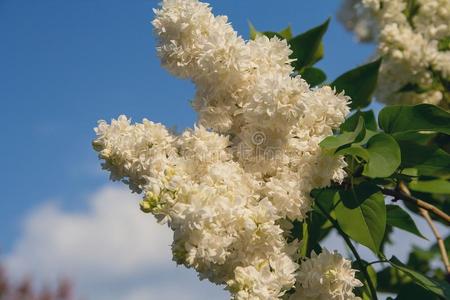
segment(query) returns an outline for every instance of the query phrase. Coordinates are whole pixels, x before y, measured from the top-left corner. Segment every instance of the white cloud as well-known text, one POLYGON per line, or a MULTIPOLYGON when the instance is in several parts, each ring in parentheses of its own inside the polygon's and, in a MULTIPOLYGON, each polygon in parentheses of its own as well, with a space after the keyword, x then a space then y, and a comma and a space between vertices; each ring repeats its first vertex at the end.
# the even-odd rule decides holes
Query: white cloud
POLYGON ((152 216, 141 213, 138 208, 139 198, 127 190, 114 187, 105 187, 88 198, 88 211, 75 213, 65 211, 53 202, 48 202, 31 213, 24 221, 23 233, 18 239, 12 251, 4 259, 7 269, 16 276, 30 275, 39 282, 51 283, 62 277, 69 277, 74 281, 78 294, 92 300, 155 300, 228 299, 227 295, 218 287, 206 282, 199 282, 194 272, 183 267, 176 267, 172 261, 170 252, 171 232, 167 227, 157 224, 152 216))

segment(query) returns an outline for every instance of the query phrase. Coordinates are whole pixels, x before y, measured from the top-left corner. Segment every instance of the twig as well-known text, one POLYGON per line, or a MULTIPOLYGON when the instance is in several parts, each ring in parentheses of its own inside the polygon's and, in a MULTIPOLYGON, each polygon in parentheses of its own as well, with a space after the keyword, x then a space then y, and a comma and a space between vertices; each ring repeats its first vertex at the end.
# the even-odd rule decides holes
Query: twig
POLYGON ((450 266, 446 248, 443 239, 432 220, 427 210, 420 208, 419 209, 420 214, 424 217, 431 229, 437 241, 437 242, 444 266, 446 270, 447 274, 450 274, 450 266))
POLYGON ((346 243, 355 257, 356 260, 367 282, 370 292, 372 296, 372 299, 377 300, 378 300, 377 295, 377 293, 374 285, 367 270, 367 266, 363 263, 362 259, 356 249, 347 235, 341 228, 340 226, 335 219, 331 217, 321 205, 316 201, 315 203, 326 217, 333 225, 343 238, 346 243))
POLYGON ((400 190, 396 190, 381 188, 382 193, 386 195, 391 196, 397 199, 401 199, 402 200, 416 205, 420 208, 424 209, 431 212, 448 223, 450 224, 450 216, 438 208, 433 205, 429 203, 416 198, 409 193, 409 191, 401 181, 399 185, 400 190))
MULTIPOLYGON (((444 266, 445 270, 446 270, 447 274, 450 274, 450 266, 448 257, 447 252, 444 241, 433 221, 427 209, 423 208, 419 206, 419 212, 421 216, 425 219, 432 231, 436 239, 444 266)), ((401 192, 410 197, 411 197, 411 194, 409 190, 403 182, 399 182, 399 188, 401 192)))

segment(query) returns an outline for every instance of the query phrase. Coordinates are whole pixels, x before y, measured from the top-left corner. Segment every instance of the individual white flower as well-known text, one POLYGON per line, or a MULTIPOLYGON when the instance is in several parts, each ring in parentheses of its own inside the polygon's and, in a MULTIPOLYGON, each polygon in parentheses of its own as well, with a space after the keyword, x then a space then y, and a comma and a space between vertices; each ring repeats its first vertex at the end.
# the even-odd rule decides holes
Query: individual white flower
POLYGON ((298 271, 297 278, 296 289, 295 293, 290 296, 289 300, 302 300, 306 299, 317 300, 360 300, 353 292, 353 288, 362 286, 362 284, 355 276, 356 270, 351 268, 351 262, 345 259, 336 252, 329 252, 325 248, 321 254, 312 253, 311 258, 303 260, 298 271))

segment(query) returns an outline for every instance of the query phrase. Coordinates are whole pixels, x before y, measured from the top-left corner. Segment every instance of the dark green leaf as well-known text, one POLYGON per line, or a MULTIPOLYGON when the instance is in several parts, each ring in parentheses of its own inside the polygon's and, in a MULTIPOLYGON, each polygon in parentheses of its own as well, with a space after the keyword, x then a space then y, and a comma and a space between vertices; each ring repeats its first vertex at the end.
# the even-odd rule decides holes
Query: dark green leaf
POLYGON ((441 39, 438 44, 438 47, 439 51, 446 51, 450 50, 450 37, 446 37, 442 39, 441 39))
POLYGON ((433 253, 433 251, 422 249, 416 246, 413 246, 411 251, 408 256, 407 264, 406 265, 417 272, 424 274, 429 274, 432 269, 430 265, 431 261, 432 263, 434 259, 440 255, 436 253, 433 253))
POLYGON ((407 83, 401 88, 397 91, 397 93, 410 92, 419 93, 417 94, 423 93, 427 91, 427 89, 422 87, 417 84, 413 83, 407 83))
POLYGON ((351 209, 357 208, 374 194, 379 192, 380 190, 377 185, 373 184, 369 182, 362 182, 361 184, 352 186, 350 190, 340 190, 339 192, 340 198, 345 207, 351 209))
POLYGON ((346 95, 350 96, 352 101, 351 106, 352 109, 363 108, 369 105, 377 83, 379 67, 381 63, 380 58, 379 60, 363 65, 347 72, 338 77, 331 85, 339 92, 345 91, 346 95))
POLYGON ((396 133, 392 136, 398 141, 412 141, 419 144, 423 145, 427 145, 431 144, 436 137, 438 133, 430 132, 425 132, 421 131, 423 132, 408 132, 396 133))
POLYGON ((434 294, 418 285, 414 284, 410 284, 406 285, 401 288, 399 293, 395 300, 438 300, 439 298, 434 294))
POLYGON ((450 134, 450 113, 436 106, 429 104, 421 104, 413 106, 389 106, 385 107, 380 111, 378 119, 380 127, 387 133, 414 132, 419 131, 433 131, 450 134))
POLYGON ((390 266, 385 268, 377 273, 377 281, 378 283, 377 290, 381 292, 394 293, 398 293, 400 287, 406 284, 411 283, 411 279, 396 268, 390 266))
POLYGON ((359 111, 359 110, 353 114, 348 118, 345 121, 340 127, 341 131, 354 131, 357 125, 359 118, 359 117, 363 117, 366 129, 372 130, 375 131, 379 128, 377 128, 377 123, 375 117, 375 116, 372 110, 366 111, 359 111))
POLYGON ((446 299, 450 299, 450 285, 445 282, 440 282, 436 280, 429 278, 426 276, 409 268, 401 262, 394 256, 389 260, 392 266, 401 271, 411 278, 414 282, 416 284, 437 295, 446 299))
POLYGON ((291 58, 297 60, 292 64, 296 70, 300 70, 305 67, 313 65, 316 62, 323 56, 322 38, 326 31, 329 25, 330 19, 327 20, 327 21, 320 25, 292 38, 289 42, 290 47, 293 52, 291 58))
POLYGON ((311 197, 315 198, 315 202, 318 202, 325 211, 326 213, 330 213, 333 208, 334 204, 334 202, 338 200, 339 196, 337 190, 332 188, 323 188, 321 189, 313 189, 311 193, 311 197))
POLYGON ((311 67, 305 67, 300 73, 301 77, 306 81, 312 86, 316 86, 324 82, 327 78, 325 73, 321 70, 317 68, 311 67))
MULTIPOLYGON (((301 243, 305 243, 306 250, 305 253, 308 257, 313 251, 317 252, 320 248, 321 250, 319 242, 328 235, 332 228, 333 227, 327 224, 330 224, 327 218, 321 213, 317 211, 313 211, 309 213, 307 220, 308 227, 307 239, 303 238, 301 243)), ((331 202, 332 198, 328 200, 331 202)))
POLYGON ((343 132, 342 134, 334 136, 330 136, 324 139, 320 144, 321 147, 327 151, 334 153, 337 148, 348 145, 352 143, 361 141, 365 135, 364 119, 361 116, 357 125, 353 132, 343 132))
POLYGON ((387 213, 387 224, 393 226, 411 233, 416 235, 422 238, 426 239, 421 233, 418 229, 414 221, 409 214, 398 205, 386 205, 387 213))
POLYGON ((274 37, 276 37, 280 39, 281 40, 285 39, 284 38, 283 36, 276 32, 266 31, 261 33, 263 34, 261 35, 263 35, 269 38, 270 39, 274 37))
POLYGON ((410 141, 398 141, 401 151, 401 157, 402 159, 401 168, 414 168, 418 170, 418 175, 429 176, 445 176, 450 174, 450 154, 446 153, 445 151, 434 145, 423 145, 410 141))
POLYGON ((442 179, 436 179, 434 180, 429 180, 413 181, 409 183, 409 188, 414 191, 430 193, 437 194, 450 194, 450 181, 442 179))
POLYGON ((339 224, 344 232, 357 242, 370 248, 374 253, 378 254, 385 230, 386 226, 386 210, 383 196, 380 192, 370 195, 370 198, 358 200, 361 204, 357 208, 351 209, 347 208, 342 202, 344 201, 339 202, 336 207, 336 217, 339 224))
POLYGON ((369 139, 367 146, 367 150, 369 154, 369 159, 367 163, 364 167, 363 175, 368 177, 375 178, 387 177, 394 173, 396 169, 400 166, 401 160, 401 152, 399 146, 393 137, 384 133, 378 133, 369 139))

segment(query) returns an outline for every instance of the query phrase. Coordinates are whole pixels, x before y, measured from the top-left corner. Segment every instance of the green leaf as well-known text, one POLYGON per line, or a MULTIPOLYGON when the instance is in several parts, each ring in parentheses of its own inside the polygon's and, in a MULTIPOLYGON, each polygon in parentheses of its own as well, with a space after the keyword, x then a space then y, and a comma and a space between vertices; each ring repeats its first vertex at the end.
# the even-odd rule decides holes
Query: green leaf
POLYGON ((375 61, 353 69, 339 76, 331 85, 333 87, 339 92, 345 91, 345 94, 351 97, 352 101, 351 106, 352 109, 363 108, 369 105, 377 83, 379 67, 381 63, 381 59, 375 61))
POLYGON ((322 38, 327 30, 330 20, 331 19, 327 19, 324 23, 303 33, 298 35, 290 40, 289 41, 290 48, 293 52, 290 57, 297 60, 293 62, 293 65, 296 70, 300 70, 306 66, 310 66, 322 58, 323 54, 322 38))
POLYGON ((439 194, 450 194, 450 181, 442 179, 437 179, 433 180, 427 180, 413 181, 409 183, 409 187, 410 189, 415 191, 428 193, 439 194))
POLYGON ((366 133, 364 138, 360 141, 355 143, 355 145, 366 145, 371 138, 376 135, 380 133, 379 131, 375 131, 367 129, 366 128, 366 133))
POLYGON ((414 284, 407 284, 401 288, 398 295, 395 299, 396 300, 439 300, 439 298, 434 294, 418 285, 414 284))
POLYGON ((426 239, 421 233, 418 229, 414 221, 410 215, 398 205, 386 205, 387 215, 387 224, 411 233, 420 237, 426 239))
POLYGON ((327 151, 334 153, 337 148, 348 145, 352 143, 361 141, 365 137, 365 132, 364 121, 362 117, 360 117, 357 125, 354 131, 350 132, 343 132, 342 134, 334 136, 330 136, 324 139, 320 144, 321 147, 327 151))
POLYGON ((405 11, 403 12, 407 18, 408 22, 412 25, 413 25, 413 18, 417 13, 420 7, 420 6, 417 2, 417 0, 407 0, 407 5, 405 11))
POLYGON ((261 33, 257 31, 253 24, 249 21, 248 22, 250 34, 250 38, 251 40, 255 40, 258 35, 261 35, 261 33))
POLYGON ((339 200, 339 196, 336 189, 332 188, 323 188, 321 189, 313 189, 311 192, 311 196, 315 199, 315 203, 318 202, 325 211, 325 212, 329 213, 333 210, 334 202, 339 200))
POLYGON ((316 86, 322 83, 326 80, 327 77, 325 73, 320 69, 312 67, 305 67, 300 73, 301 77, 306 81, 312 86, 316 86))
POLYGON ((248 22, 250 34, 250 39, 253 40, 257 37, 261 35, 265 35, 269 38, 277 37, 282 40, 284 39, 289 40, 292 38, 292 31, 291 26, 289 26, 279 32, 268 31, 260 32, 255 28, 253 24, 250 21, 248 22))
MULTIPOLYGON (((373 267, 373 266, 368 263, 367 261, 361 260, 361 261, 367 272, 375 288, 377 287, 377 273, 373 267)), ((361 287, 359 287, 355 289, 356 295, 361 297, 364 300, 372 300, 371 293, 369 288, 366 283, 361 287)), ((353 260, 352 265, 352 269, 357 270, 359 271, 355 273, 355 277, 362 282, 366 282, 366 280, 365 276, 364 276, 359 262, 353 260)))
POLYGON ((317 62, 321 60, 324 56, 324 46, 323 42, 321 42, 313 57, 311 65, 313 65, 317 62))
POLYGON ((419 84, 411 83, 407 83, 397 91, 397 93, 412 92, 420 94, 426 92, 427 92, 427 88, 424 88, 418 85, 419 84))
POLYGON ((362 203, 368 199, 374 194, 379 192, 380 190, 377 185, 373 184, 369 182, 363 182, 358 185, 353 185, 351 189, 347 190, 340 190, 339 192, 340 198, 342 202, 346 208, 353 209, 359 207, 362 203))
POLYGON ((377 273, 377 281, 378 283, 377 290, 381 292, 392 293, 398 293, 400 287, 411 282, 410 278, 394 267, 388 266, 377 273))
POLYGON ((339 155, 349 155, 354 157, 358 157, 366 161, 367 162, 368 161, 370 156, 369 153, 366 149, 359 145, 352 145, 352 146, 345 148, 343 148, 341 149, 334 154, 339 155))
POLYGON ((450 134, 450 113, 436 106, 429 104, 420 104, 413 106, 400 106, 400 105, 384 107, 380 112, 378 118, 380 127, 387 133, 413 132, 420 131, 432 131, 450 134))
POLYGON ((284 39, 289 40, 293 37, 292 29, 290 25, 288 26, 284 29, 279 32, 277 33, 284 38, 284 39))
POLYGON ((438 46, 438 50, 441 51, 446 51, 450 50, 450 37, 446 37, 440 40, 439 39, 438 46))
MULTIPOLYGON (((307 221, 308 227, 307 239, 303 238, 301 243, 305 243, 306 250, 305 255, 309 256, 313 249, 316 253, 321 248, 319 242, 328 235, 332 228, 333 227, 327 224, 330 224, 327 218, 323 214, 318 211, 311 211, 308 216, 307 221)), ((330 203, 333 198, 330 199, 330 203)))
POLYGON ((389 260, 389 261, 392 266, 401 271, 412 279, 414 283, 435 294, 446 299, 450 299, 450 285, 445 282, 440 282, 436 280, 429 278, 421 273, 415 271, 410 269, 400 261, 394 256, 389 260))
POLYGON ((369 139, 367 146, 367 150, 369 154, 369 159, 367 163, 364 167, 363 175, 368 177, 375 178, 387 177, 394 173, 400 165, 401 161, 401 152, 399 146, 393 137, 384 133, 378 133, 369 139))
POLYGON ((303 257, 307 256, 308 255, 309 239, 309 229, 308 231, 309 226, 308 222, 304 222, 302 228, 302 243, 299 250, 299 254, 303 257))
POLYGON ((274 37, 276 37, 280 39, 281 40, 286 39, 283 36, 276 32, 268 31, 264 31, 266 32, 262 32, 262 36, 263 35, 269 38, 270 39, 274 37))
POLYGON ((365 120, 364 121, 366 129, 372 130, 374 131, 378 130, 377 125, 377 124, 374 113, 372 110, 366 111, 360 111, 358 110, 348 118, 345 121, 340 127, 341 132, 342 131, 354 131, 357 125, 360 116, 361 117, 365 120))
POLYGON ((381 242, 382 242, 386 226, 386 209, 383 195, 379 192, 371 194, 367 199, 360 199, 356 200, 361 204, 356 208, 352 209, 348 208, 343 204, 344 200, 338 203, 336 207, 336 217, 339 224, 344 232, 357 242, 368 247, 370 249, 377 254, 379 253, 381 242))
POLYGON ((402 168, 414 168, 418 170, 418 175, 427 176, 448 176, 450 173, 450 154, 449 154, 435 145, 423 145, 410 141, 398 141, 401 151, 402 160, 401 165, 402 168))

